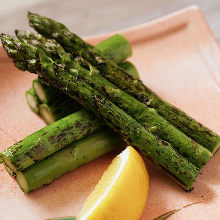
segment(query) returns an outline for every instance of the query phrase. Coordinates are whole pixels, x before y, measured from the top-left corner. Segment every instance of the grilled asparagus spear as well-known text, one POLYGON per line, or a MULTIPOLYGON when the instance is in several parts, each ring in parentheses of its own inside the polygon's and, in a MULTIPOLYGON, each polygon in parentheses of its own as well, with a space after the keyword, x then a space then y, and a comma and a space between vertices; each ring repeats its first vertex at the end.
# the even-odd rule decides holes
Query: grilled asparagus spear
POLYGON ((181 110, 175 107, 161 98, 156 94, 144 85, 142 81, 135 78, 123 71, 123 70, 101 54, 99 50, 91 45, 85 42, 78 36, 70 32, 64 25, 53 20, 33 13, 28 13, 29 22, 32 27, 41 34, 49 38, 53 38, 61 44, 67 52, 71 53, 74 56, 81 56, 85 59, 89 61, 92 65, 99 69, 101 74, 110 81, 117 85, 121 89, 133 96, 143 103, 151 107, 156 109, 160 115, 161 115, 168 121, 180 130, 196 141, 198 143, 202 145, 214 153, 219 149, 220 145, 220 136, 215 133, 209 129, 192 118, 181 110))
MULTIPOLYGON (((68 115, 69 114, 74 112, 75 110, 80 108, 80 106, 75 100, 71 99, 72 103, 71 105, 74 108, 71 110, 69 105, 66 106, 62 103, 57 103, 55 94, 57 94, 57 92, 53 93, 53 90, 57 91, 57 89, 43 85, 44 86, 41 86, 42 82, 37 78, 38 79, 33 80, 33 84, 35 84, 35 90, 37 86, 38 95, 39 93, 43 95, 40 96, 46 97, 50 96, 45 94, 49 93, 48 92, 52 95, 54 95, 52 99, 50 99, 55 101, 50 101, 50 103, 44 103, 42 104, 38 103, 38 109, 40 106, 40 115, 44 121, 48 124, 52 123, 68 115), (61 109, 60 104, 63 105, 61 109), (48 90, 47 88, 49 88, 52 90, 48 90), (46 87, 46 91, 44 89, 46 87)), ((128 61, 125 62, 118 65, 123 67, 129 74, 133 74, 137 77, 139 77, 138 73, 134 65, 128 61)), ((63 101, 68 100, 70 99, 68 96, 62 93, 62 96, 60 94, 58 97, 60 100, 59 96, 64 97, 63 98, 63 101)), ((48 100, 47 98, 45 99, 48 100)))
POLYGON ((47 104, 40 104, 39 109, 40 107, 40 115, 48 125, 72 113, 77 111, 82 108, 80 104, 68 96, 66 97, 65 93, 63 96, 60 96, 49 105, 47 104))
MULTIPOLYGON (((44 121, 48 124, 52 123, 68 115, 69 114, 74 112, 75 110, 80 108, 80 106, 75 100, 71 99, 72 101, 71 107, 72 106, 73 107, 72 111, 69 107, 70 105, 66 106, 61 103, 63 102, 59 103, 57 103, 55 95, 52 99, 51 103, 46 104, 46 103, 41 104, 39 105, 38 103, 38 109, 40 106, 40 115, 44 121), (62 106, 62 108, 60 107, 60 103, 62 106)), ((118 65, 123 67, 122 68, 126 69, 128 73, 133 74, 137 77, 139 77, 138 74, 138 73, 134 65, 128 61, 125 62, 118 65)), ((46 95, 49 90, 44 90, 44 87, 46 86, 41 86, 42 82, 37 78, 38 79, 33 80, 33 84, 38 84, 38 88, 37 93, 46 94, 41 96, 48 97, 46 95)), ((66 95, 62 93, 63 101, 65 102, 66 98, 68 100, 70 99, 69 96, 66 95)), ((51 89, 57 90, 55 88, 51 87, 49 87, 51 89)), ((54 91, 51 91, 51 94, 57 94, 52 92, 54 91)), ((48 87, 47 85, 46 88, 48 88, 48 87)))
POLYGON ((113 150, 122 145, 120 137, 109 129, 106 128, 101 131, 97 131, 90 135, 77 141, 72 143, 63 149, 55 153, 41 161, 30 167, 22 171, 17 172, 16 178, 21 189, 26 193, 28 193, 39 188, 43 186, 52 183, 56 179, 64 174, 73 170, 84 164, 88 163, 93 160, 113 150))
POLYGON ((23 170, 57 151, 74 142, 98 130, 102 127, 102 123, 97 120, 94 116, 88 113, 84 109, 79 111, 71 114, 57 121, 28 136, 24 139, 1 153, 0 156, 3 160, 6 165, 14 172, 23 170))
MULTIPOLYGON (((77 107, 79 110, 79 104, 73 100, 72 106, 76 105, 72 112, 71 112, 68 104, 67 109, 62 103, 62 109, 58 106, 56 106, 56 99, 61 96, 63 100, 69 100, 68 96, 65 95, 58 90, 52 87, 49 87, 38 79, 33 80, 32 86, 36 93, 41 103, 44 103, 40 107, 41 114, 46 123, 51 123, 75 111, 77 107)), ((112 60, 117 63, 124 60, 129 57, 132 53, 131 45, 129 43, 122 35, 117 34, 103 41, 96 46, 104 55, 112 60)), ((43 44, 49 54, 56 57, 60 57, 64 61, 66 60, 65 51, 63 51, 61 47, 58 47, 58 45, 54 46, 54 42, 50 40, 45 39, 44 37, 39 34, 37 34, 27 31, 19 30, 14 31, 18 37, 29 40, 33 43, 39 42, 43 44)), ((119 64, 123 69, 137 77, 139 77, 137 70, 133 64, 128 61, 119 64)), ((39 113, 39 105, 38 103, 34 109, 35 113, 39 113)), ((31 90, 33 99, 34 90, 31 90)), ((30 90, 27 93, 29 98, 30 95, 30 90)), ((30 105, 30 101, 28 99, 29 106, 33 109, 30 105)), ((35 101, 38 101, 36 96, 35 101)))
MULTIPOLYGON (((144 152, 144 154, 158 166, 164 170, 178 182, 185 190, 191 190, 196 177, 199 173, 199 169, 185 158, 175 151, 170 144, 158 138, 148 131, 138 122, 94 89, 77 76, 68 74, 60 64, 55 63, 52 58, 47 56, 41 48, 24 41, 5 35, 1 35, 2 42, 5 49, 10 58, 14 61, 15 65, 22 70, 28 70, 31 72, 38 73, 39 77, 43 78, 47 83, 56 87, 75 99, 86 108, 92 110, 94 114, 103 119, 107 125, 111 127, 120 134, 127 143, 144 152)), ((79 70, 75 69, 76 73, 79 70)))
MULTIPOLYGON (((174 148, 181 154, 195 165, 201 169, 209 160, 213 155, 208 150, 197 143, 181 132, 172 125, 162 117, 153 109, 148 107, 133 97, 124 92, 111 83, 99 74, 100 73, 85 60, 81 58, 75 58, 79 62, 74 62, 73 58, 67 58, 71 62, 66 63, 71 73, 75 74, 75 76, 83 78, 88 84, 104 95, 110 100, 116 104, 130 115, 148 130, 156 135, 160 138, 171 143, 174 148), (81 67, 80 65, 86 67, 86 69, 81 67)), ((50 54, 46 46, 45 47, 46 41, 43 44, 39 42, 39 44, 35 41, 35 45, 39 45, 47 54, 50 54)), ((52 45, 50 42, 50 49, 56 52, 56 48, 52 47, 62 47, 56 43, 52 45)), ((57 62, 62 62, 62 59, 57 59, 56 58, 57 62)), ((63 56, 68 57, 68 55, 63 52, 63 56)), ((54 53, 53 56, 58 57, 58 54, 54 53)))
MULTIPOLYGON (((36 145, 35 147, 35 140, 32 141, 34 142, 31 142, 33 145, 31 149, 27 146, 24 147, 23 144, 23 140, 25 143, 25 139, 24 141, 23 139, 22 144, 20 144, 19 143, 12 147, 9 151, 5 151, 2 153, 2 157, 3 157, 5 162, 13 171, 18 170, 22 170, 31 165, 36 162, 34 161, 37 160, 41 160, 42 158, 40 154, 37 156, 35 152, 39 147, 40 149, 41 143, 40 146, 36 145), (17 152, 18 147, 19 148, 22 148, 22 150, 17 152), (14 154, 12 153, 16 154, 15 156, 13 155, 12 157, 11 153, 14 154), (25 149, 25 153, 23 152, 25 149), (14 152, 13 150, 14 148, 14 152)), ((59 56, 64 62, 67 60, 68 56, 66 58, 65 54, 62 54, 62 51, 59 47, 57 51, 59 55, 59 56)), ((95 130, 99 128, 100 126, 99 122, 98 124, 97 122, 97 126, 95 126, 96 120, 93 120, 94 124, 92 125, 96 128, 92 128, 95 130)), ((21 68, 23 60, 22 62, 19 61, 15 63, 16 66, 20 66, 21 68)), ((50 149, 48 153, 48 155, 54 152, 54 149, 50 149)), ((51 50, 49 53, 54 55, 54 51, 51 50)), ((33 138, 31 137, 27 138, 31 140, 33 138)), ((86 119, 86 118, 87 117, 83 118, 86 119)), ((36 137, 38 137, 37 134, 36 137)), ((56 150, 58 149, 57 147, 56 150)))

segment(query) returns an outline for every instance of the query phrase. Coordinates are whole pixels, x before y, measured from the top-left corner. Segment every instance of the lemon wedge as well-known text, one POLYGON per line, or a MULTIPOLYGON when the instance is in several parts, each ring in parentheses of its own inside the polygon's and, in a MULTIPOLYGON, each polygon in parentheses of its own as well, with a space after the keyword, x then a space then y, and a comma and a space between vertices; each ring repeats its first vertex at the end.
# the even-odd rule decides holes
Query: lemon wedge
POLYGON ((110 165, 104 173, 102 177, 92 192, 87 199, 78 216, 77 220, 135 220, 139 219, 145 206, 148 192, 149 184, 149 176, 147 171, 143 160, 139 154, 134 148, 129 146, 117 156, 114 159, 110 165))

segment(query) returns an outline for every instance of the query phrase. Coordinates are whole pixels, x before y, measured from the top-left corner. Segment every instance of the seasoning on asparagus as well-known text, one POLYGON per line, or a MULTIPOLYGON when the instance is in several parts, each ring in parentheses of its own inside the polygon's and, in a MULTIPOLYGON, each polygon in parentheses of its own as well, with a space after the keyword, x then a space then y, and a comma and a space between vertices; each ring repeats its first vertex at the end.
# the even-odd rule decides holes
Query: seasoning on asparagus
MULTIPOLYGON (((132 55, 132 51, 131 44, 127 41, 125 37, 119 34, 117 34, 103 41, 96 45, 96 47, 105 57, 109 58, 113 62, 117 64, 124 61, 125 60, 132 55)), ((53 57, 56 58, 60 58, 64 63, 69 61, 69 57, 66 54, 63 48, 53 40, 45 38, 44 36, 27 31, 19 30, 15 30, 15 33, 17 37, 31 41, 32 44, 40 44, 37 42, 40 42, 43 47, 47 50, 48 55, 53 57)), ((132 68, 132 64, 128 64, 129 67, 125 67, 130 69, 131 68, 133 72, 135 68, 134 65, 132 68)))
POLYGON ((135 78, 125 72, 119 67, 112 62, 107 58, 101 55, 100 51, 94 47, 85 42, 79 37, 68 30, 64 25, 53 20, 33 13, 28 13, 28 16, 30 24, 35 30, 46 37, 55 39, 63 46, 66 51, 71 53, 74 56, 81 56, 85 59, 89 61, 92 65, 99 69, 101 74, 116 85, 123 90, 136 98, 145 104, 151 107, 156 109, 160 115, 161 115, 168 121, 180 130, 196 141, 198 143, 205 147, 209 150, 214 154, 218 150, 220 146, 220 136, 201 124, 181 110, 175 107, 161 98, 156 94, 144 85, 142 81, 135 78))
POLYGON ((38 74, 38 76, 43 78, 49 84, 55 86, 67 94, 75 99, 86 108, 90 109, 98 116, 104 120, 107 125, 111 127, 120 134, 127 143, 135 147, 144 153, 155 164, 165 171, 170 175, 186 190, 190 190, 193 188, 193 184, 196 178, 199 173, 199 169, 185 158, 176 152, 169 143, 161 140, 146 130, 143 126, 106 98, 78 77, 69 74, 63 69, 61 64, 57 64, 41 50, 42 49, 7 35, 2 34, 1 37, 3 45, 9 56, 15 63, 19 63, 20 69, 24 70, 25 69, 38 74))

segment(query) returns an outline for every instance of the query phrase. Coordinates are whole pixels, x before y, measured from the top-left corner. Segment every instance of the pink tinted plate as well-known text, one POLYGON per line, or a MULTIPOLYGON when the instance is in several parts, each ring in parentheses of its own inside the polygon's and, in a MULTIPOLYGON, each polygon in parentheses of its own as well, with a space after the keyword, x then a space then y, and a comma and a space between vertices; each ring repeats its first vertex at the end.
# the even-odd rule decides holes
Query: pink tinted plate
MULTIPOLYGON (((195 5, 157 20, 132 28, 118 32, 124 34, 133 46, 133 55, 130 60, 137 66, 143 82, 165 99, 184 110, 193 117, 220 134, 220 72, 220 52, 217 44, 201 12, 195 5)), ((77 215, 83 203, 98 181, 102 174, 117 153, 111 153, 60 178, 50 185, 27 195, 22 192, 14 180, 7 173, 0 164, 0 219, 12 220, 16 219, 29 220, 38 220, 61 216, 72 216, 77 215)), ((195 184, 195 188, 191 193, 186 193, 168 177, 149 162, 147 164, 150 176, 150 189, 147 204, 143 213, 142 220, 151 220, 168 211, 180 208, 191 203, 200 202, 183 209, 169 218, 172 219, 185 220, 212 219, 220 219, 220 152, 218 152, 202 171, 195 184)), ((26 90, 31 86, 31 80, 37 76, 19 71, 15 68, 1 48, 0 55, 0 135, 0 147, 1 151, 35 131, 45 126, 41 119, 31 112, 26 104, 24 95, 26 90)), ((88 38, 89 43, 96 44, 114 33, 88 38)))

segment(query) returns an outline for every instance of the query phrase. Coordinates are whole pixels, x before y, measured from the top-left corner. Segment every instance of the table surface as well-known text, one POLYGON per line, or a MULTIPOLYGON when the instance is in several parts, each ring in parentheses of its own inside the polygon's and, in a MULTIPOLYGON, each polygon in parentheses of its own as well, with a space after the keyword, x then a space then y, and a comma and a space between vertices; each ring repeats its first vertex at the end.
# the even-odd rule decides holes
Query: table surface
POLYGON ((125 0, 95 0, 91 1, 87 0, 82 0, 78 1, 74 0, 66 0, 62 1, 58 0, 33 0, 29 1, 23 0, 8 0, 6 1, 0 0, 0 22, 1 32, 12 33, 15 28, 26 29, 30 29, 27 24, 26 13, 28 10, 54 18, 64 23, 73 31, 81 36, 88 36, 100 34, 118 30, 124 28, 130 27, 154 19, 192 4, 197 4, 202 10, 206 17, 210 27, 217 39, 220 41, 220 0, 183 0, 179 1, 173 0, 125 0))

